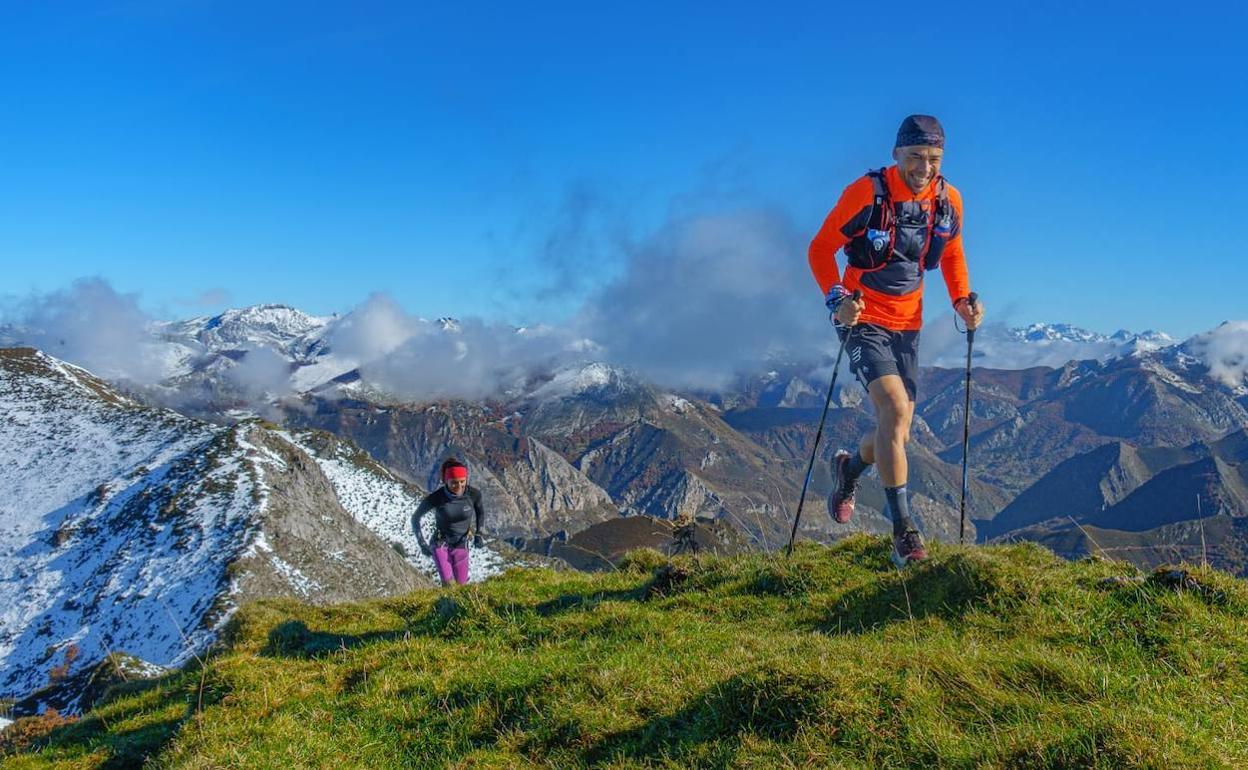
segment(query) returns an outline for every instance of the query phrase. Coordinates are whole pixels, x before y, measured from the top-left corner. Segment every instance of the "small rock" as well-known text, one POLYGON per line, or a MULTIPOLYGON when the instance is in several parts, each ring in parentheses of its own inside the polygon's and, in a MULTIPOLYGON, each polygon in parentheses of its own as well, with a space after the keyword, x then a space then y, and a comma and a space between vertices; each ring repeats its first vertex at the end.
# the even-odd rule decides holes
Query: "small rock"
POLYGON ((1104 589, 1111 589, 1141 584, 1145 579, 1141 576, 1110 576, 1099 580, 1096 587, 1104 589))

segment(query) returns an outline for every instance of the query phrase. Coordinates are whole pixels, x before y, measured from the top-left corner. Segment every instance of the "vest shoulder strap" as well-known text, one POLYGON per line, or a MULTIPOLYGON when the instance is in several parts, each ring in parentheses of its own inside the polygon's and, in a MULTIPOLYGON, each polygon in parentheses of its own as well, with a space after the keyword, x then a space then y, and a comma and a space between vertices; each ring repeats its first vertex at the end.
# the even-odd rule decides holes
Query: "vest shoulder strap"
POLYGON ((936 184, 936 197, 935 206, 936 212, 941 219, 947 219, 952 216, 953 210, 950 202, 946 180, 942 175, 937 177, 936 184))
POLYGON ((879 203, 889 197, 886 180, 884 176, 886 169, 884 168, 873 170, 868 170, 867 175, 872 181, 875 195, 879 203))
POLYGON ((880 230, 891 230, 893 217, 892 204, 885 176, 886 168, 882 167, 878 169, 868 170, 866 175, 872 180, 874 196, 870 213, 868 217, 868 228, 880 230))

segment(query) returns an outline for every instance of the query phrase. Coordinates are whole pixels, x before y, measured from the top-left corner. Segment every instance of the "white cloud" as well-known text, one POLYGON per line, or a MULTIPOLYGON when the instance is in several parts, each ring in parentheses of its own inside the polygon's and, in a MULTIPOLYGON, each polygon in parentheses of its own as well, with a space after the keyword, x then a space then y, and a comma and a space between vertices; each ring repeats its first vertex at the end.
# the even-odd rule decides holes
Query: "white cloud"
POLYGON ((421 320, 408 316, 390 296, 384 293, 373 293, 367 301, 341 318, 334 321, 326 334, 326 339, 334 353, 343 358, 365 363, 373 362, 392 352, 420 331, 421 320))
POLYGON ((289 394, 292 390, 290 378, 290 365, 285 357, 268 347, 261 345, 252 345, 245 348, 245 356, 226 371, 226 378, 242 390, 247 399, 260 403, 289 394))
POLYGON ((365 380, 400 398, 422 400, 454 397, 478 399, 496 395, 524 386, 530 379, 544 374, 560 364, 581 359, 583 347, 565 329, 542 327, 519 330, 502 324, 492 324, 470 317, 445 330, 440 323, 408 318, 414 332, 388 353, 362 366, 360 371, 365 380))
POLYGON ((1187 347, 1209 367, 1211 376, 1232 387, 1243 386, 1248 378, 1248 321, 1227 321, 1210 331, 1193 337, 1186 343, 1187 347))
POLYGON ((326 335, 330 348, 338 359, 354 362, 365 380, 391 394, 404 399, 423 400, 454 397, 483 398, 514 388, 560 363, 583 357, 584 341, 575 340, 566 328, 538 327, 520 330, 508 325, 471 318, 450 322, 432 321, 407 314, 392 297, 378 292, 350 313, 333 322, 326 335))
POLYGON ((818 290, 805 260, 806 242, 786 216, 776 211, 761 208, 674 218, 630 250, 622 274, 591 296, 574 323, 579 335, 600 343, 609 362, 635 369, 661 385, 713 388, 727 383, 740 369, 756 367, 769 354, 783 349, 813 356, 832 347, 834 337, 818 290))
POLYGON ((18 330, 13 341, 39 348, 62 359, 81 366, 102 377, 148 384, 155 382, 162 376, 163 367, 159 353, 147 329, 153 320, 139 309, 137 294, 119 294, 102 278, 85 278, 74 282, 69 289, 30 297, 18 303, 6 314, 18 330))

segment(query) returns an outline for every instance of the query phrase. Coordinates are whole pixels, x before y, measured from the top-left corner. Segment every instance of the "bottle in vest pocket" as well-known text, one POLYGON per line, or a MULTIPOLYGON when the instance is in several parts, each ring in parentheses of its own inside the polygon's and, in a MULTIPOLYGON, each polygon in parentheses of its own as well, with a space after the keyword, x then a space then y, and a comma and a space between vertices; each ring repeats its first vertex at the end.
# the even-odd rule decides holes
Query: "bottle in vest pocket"
POLYGON ((893 209, 884 175, 884 168, 877 171, 869 171, 867 175, 871 180, 874 188, 874 199, 865 229, 849 240, 844 249, 849 266, 868 271, 879 269, 889 262, 893 254, 893 209))
MULTIPOLYGON (((936 209, 933 213, 934 220, 928 249, 924 259, 924 267, 928 270, 936 269, 939 265, 945 246, 952 236, 954 227, 951 207, 946 198, 942 198, 937 204, 936 209)), ((943 194, 943 184, 941 190, 943 194)))

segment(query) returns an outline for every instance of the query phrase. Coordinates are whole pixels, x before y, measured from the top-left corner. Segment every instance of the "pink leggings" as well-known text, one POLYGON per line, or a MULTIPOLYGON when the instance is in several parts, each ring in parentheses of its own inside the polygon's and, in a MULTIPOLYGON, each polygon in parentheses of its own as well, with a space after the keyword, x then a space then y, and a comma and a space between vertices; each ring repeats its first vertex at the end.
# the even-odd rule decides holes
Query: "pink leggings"
POLYGON ((443 544, 434 548, 434 554, 436 566, 443 585, 449 585, 453 580, 459 584, 467 584, 469 575, 469 550, 464 547, 450 549, 443 544))

